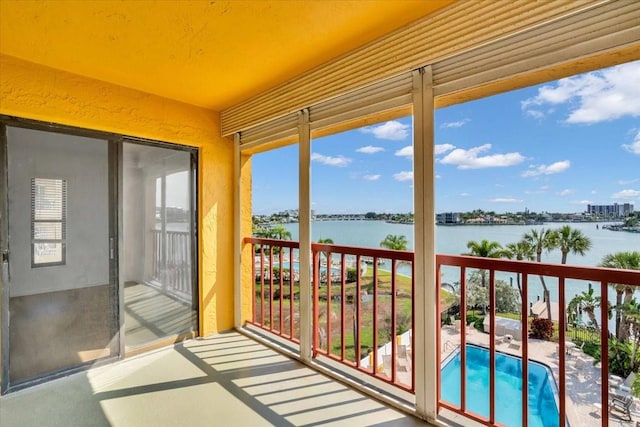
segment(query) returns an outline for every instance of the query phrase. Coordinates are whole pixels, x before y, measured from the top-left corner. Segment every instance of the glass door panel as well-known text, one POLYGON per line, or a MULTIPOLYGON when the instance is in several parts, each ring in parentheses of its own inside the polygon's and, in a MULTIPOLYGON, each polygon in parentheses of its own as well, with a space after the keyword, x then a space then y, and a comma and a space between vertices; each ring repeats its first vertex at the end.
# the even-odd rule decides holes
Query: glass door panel
POLYGON ((195 234, 194 215, 194 171, 191 151, 130 143, 123 143, 123 246, 121 254, 121 281, 124 285, 124 305, 125 345, 127 350, 151 344, 164 339, 190 335, 196 331, 197 319, 197 310, 194 273, 196 269, 194 253, 195 234))
POLYGON ((111 214, 109 141, 22 128, 6 127, 9 252, 8 257, 9 325, 9 382, 10 386, 119 354, 117 295, 113 268, 114 257, 110 247, 113 235, 113 218, 111 214))

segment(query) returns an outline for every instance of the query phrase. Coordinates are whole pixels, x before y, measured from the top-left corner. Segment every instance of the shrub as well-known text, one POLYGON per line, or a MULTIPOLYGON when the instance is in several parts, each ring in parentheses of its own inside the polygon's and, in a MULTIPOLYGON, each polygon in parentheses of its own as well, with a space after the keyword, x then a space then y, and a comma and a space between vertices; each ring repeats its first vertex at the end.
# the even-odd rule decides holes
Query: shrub
POLYGON ((636 370, 639 364, 640 354, 635 354, 635 362, 632 358, 633 352, 633 345, 631 342, 618 340, 612 337, 609 341, 609 371, 613 374, 625 378, 632 372, 636 370))
POLYGON ((553 323, 550 319, 537 318, 532 320, 531 326, 530 337, 533 338, 545 340, 550 340, 553 334, 553 323))
POLYGON ((354 282, 357 280, 358 274, 358 269, 353 267, 349 267, 348 269, 347 267, 346 273, 347 279, 346 277, 347 282, 354 282))
POLYGON ((480 331, 484 331, 484 317, 479 317, 474 321, 474 328, 480 331))
POLYGON ((632 384, 631 385, 632 391, 632 395, 635 397, 640 397, 640 375, 636 374, 633 378, 632 384))
MULTIPOLYGON (((467 326, 468 325, 473 324, 481 317, 478 317, 473 314, 467 314, 466 319, 467 326)), ((482 320, 484 319, 482 318, 481 318, 482 320)))

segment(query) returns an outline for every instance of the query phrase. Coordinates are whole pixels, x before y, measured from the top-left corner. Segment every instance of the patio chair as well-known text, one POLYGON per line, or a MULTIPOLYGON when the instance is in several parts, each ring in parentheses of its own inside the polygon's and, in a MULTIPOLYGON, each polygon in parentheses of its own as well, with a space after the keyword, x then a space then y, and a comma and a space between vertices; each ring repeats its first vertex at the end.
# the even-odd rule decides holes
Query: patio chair
POLYGON ((621 397, 616 395, 612 395, 609 404, 609 411, 612 412, 616 411, 621 413, 623 415, 619 418, 629 421, 633 420, 632 419, 631 412, 631 407, 633 400, 630 396, 626 397, 621 397))
MULTIPOLYGON (((631 406, 634 400, 630 397, 623 398, 619 396, 614 395, 610 395, 608 407, 608 411, 612 413, 614 412, 619 412, 623 415, 613 414, 617 417, 623 420, 630 421, 632 420, 631 411, 631 406)), ((599 402, 592 404, 596 412, 601 412, 602 406, 599 402)))
POLYGON ((397 358, 400 359, 407 359, 407 346, 405 345, 398 345, 397 348, 397 358))

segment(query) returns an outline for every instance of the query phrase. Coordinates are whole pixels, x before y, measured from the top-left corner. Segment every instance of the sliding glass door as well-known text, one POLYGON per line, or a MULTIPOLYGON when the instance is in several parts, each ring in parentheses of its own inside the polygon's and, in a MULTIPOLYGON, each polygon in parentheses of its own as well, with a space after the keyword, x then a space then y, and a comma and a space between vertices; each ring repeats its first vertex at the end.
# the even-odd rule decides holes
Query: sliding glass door
POLYGON ((197 329, 197 311, 195 247, 195 215, 195 152, 171 147, 162 147, 125 142, 123 148, 123 167, 122 180, 123 202, 123 230, 120 269, 121 282, 124 288, 124 315, 125 347, 127 351, 193 335, 197 329))
POLYGON ((1 392, 18 388, 108 359, 116 359, 195 336, 197 331, 197 285, 196 182, 197 150, 164 144, 129 143, 116 136, 75 130, 68 134, 37 123, 34 129, 8 125, 3 120, 0 124, 0 176, 3 182, 0 192, 0 302, 2 319, 0 329, 1 392))
POLYGON ((114 244, 116 222, 112 216, 114 201, 112 196, 114 161, 113 143, 106 140, 14 127, 5 127, 6 148, 7 214, 4 219, 8 232, 3 238, 5 271, 3 282, 3 310, 3 339, 7 336, 5 327, 8 323, 8 340, 3 343, 4 353, 9 359, 3 361, 3 389, 102 359, 119 356, 119 329, 114 244))

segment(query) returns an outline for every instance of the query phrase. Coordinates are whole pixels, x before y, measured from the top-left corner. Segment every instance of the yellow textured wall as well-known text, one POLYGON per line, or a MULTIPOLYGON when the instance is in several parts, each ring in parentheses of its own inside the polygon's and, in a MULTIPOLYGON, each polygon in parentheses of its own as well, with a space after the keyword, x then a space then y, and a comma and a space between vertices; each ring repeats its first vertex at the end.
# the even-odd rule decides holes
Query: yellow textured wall
POLYGON ((220 136, 219 116, 216 112, 118 86, 45 67, 5 55, 0 55, 0 114, 140 137, 199 147, 199 188, 200 270, 200 332, 205 335, 232 328, 233 318, 233 145, 231 141, 220 136))

